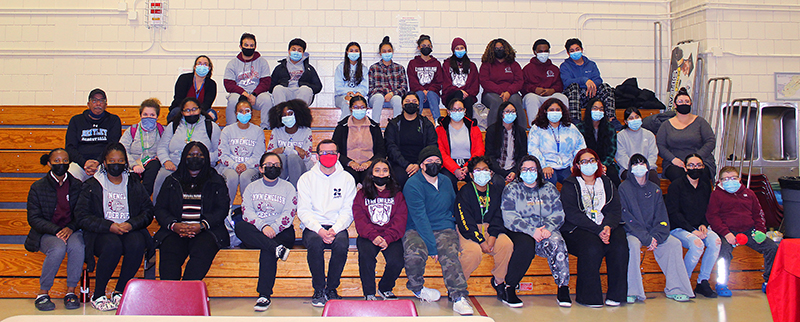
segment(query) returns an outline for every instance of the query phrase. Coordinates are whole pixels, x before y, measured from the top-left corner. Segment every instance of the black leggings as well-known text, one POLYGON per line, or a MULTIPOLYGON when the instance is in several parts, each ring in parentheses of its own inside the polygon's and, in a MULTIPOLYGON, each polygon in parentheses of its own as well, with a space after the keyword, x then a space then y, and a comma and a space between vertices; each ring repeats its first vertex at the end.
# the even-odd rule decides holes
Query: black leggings
POLYGON ((382 292, 392 291, 398 278, 404 267, 404 250, 402 240, 398 240, 390 243, 386 249, 382 250, 367 239, 359 236, 356 241, 358 252, 358 260, 360 277, 362 285, 362 289, 365 296, 371 295, 375 295, 376 291, 375 277, 376 273, 377 256, 379 252, 382 252, 386 263, 383 275, 378 286, 378 290, 382 292))
POLYGON ((138 230, 121 235, 110 233, 97 234, 95 241, 94 255, 97 256, 94 298, 105 295, 106 287, 122 256, 124 255, 118 281, 114 291, 122 293, 128 281, 134 277, 142 263, 146 245, 145 234, 138 230))
POLYGON ((177 233, 171 232, 162 242, 160 246, 161 251, 159 267, 160 277, 163 280, 202 280, 205 276, 210 268, 214 258, 219 250, 215 237, 211 231, 203 230, 193 238, 182 238, 177 233), (185 270, 181 274, 181 268, 187 257, 189 257, 185 270))

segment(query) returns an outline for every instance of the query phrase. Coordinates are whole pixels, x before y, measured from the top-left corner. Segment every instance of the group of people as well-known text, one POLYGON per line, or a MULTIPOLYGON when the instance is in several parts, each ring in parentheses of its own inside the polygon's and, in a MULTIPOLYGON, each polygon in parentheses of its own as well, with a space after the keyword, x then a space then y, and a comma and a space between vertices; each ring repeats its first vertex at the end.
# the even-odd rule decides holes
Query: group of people
POLYGON ((708 280, 715 263, 729 264, 737 233, 748 235, 746 245, 764 254, 766 282, 777 247, 765 234, 763 214, 753 192, 742 186, 735 168, 722 168, 715 184, 714 135, 705 119, 691 114, 691 99, 684 89, 675 96, 677 115, 662 124, 656 135, 642 127, 642 113, 634 107, 624 111, 624 128, 617 134, 613 101, 599 93, 613 91, 586 68, 593 68, 577 38, 566 41, 570 57, 558 70, 548 61, 549 44, 542 39, 533 44, 538 57, 522 71, 514 60, 514 49, 501 38, 488 44, 479 74, 466 55, 466 44, 458 37, 453 42, 453 55, 441 65, 432 56, 430 37, 422 35, 418 42, 420 53, 405 69, 391 60, 392 46, 386 38, 380 47, 382 60, 365 71, 357 42, 349 44, 340 70, 350 90, 337 92, 337 102, 345 113, 331 137, 312 147, 310 99, 322 88, 301 39, 289 43, 289 56, 267 77, 266 63, 255 50, 255 36, 243 34, 240 44, 242 52, 226 69, 225 87, 231 92, 224 129, 214 123, 211 61, 203 55, 195 60, 195 73, 182 75, 176 84, 175 107, 167 125, 158 124, 160 101, 148 98, 139 106, 141 120, 121 134, 120 118, 106 111, 107 95, 100 88, 89 92, 88 109, 70 120, 64 149, 55 149, 41 158, 52 170, 30 188, 27 214, 32 228, 25 245, 27 250, 47 253, 35 306, 44 311, 55 307, 48 294, 61 261, 69 254, 66 309, 79 307, 74 293, 84 260, 97 275, 91 305, 103 311, 117 308, 126 284, 156 248, 160 248, 159 276, 165 280, 199 280, 205 277, 218 250, 231 246, 230 229, 244 248, 260 249, 257 312, 269 308, 279 259, 286 260, 295 243, 294 222, 298 217, 312 280, 314 306, 322 306, 330 299, 339 299, 338 289, 349 248, 348 227, 355 222, 359 268, 365 300, 396 299, 392 289, 403 268, 408 276, 407 288, 422 301, 438 301, 441 292, 425 287, 424 272, 429 258, 439 262, 454 312, 472 314, 466 283, 485 253, 494 257, 491 282, 499 300, 513 308, 524 305, 515 292, 535 255, 546 258, 556 284, 558 305, 571 307, 568 254, 578 257, 576 302, 590 307, 613 306, 645 300, 640 270, 641 246, 652 252, 666 276, 665 294, 676 301, 685 301, 699 293, 707 297, 732 295, 723 281, 713 291, 708 280), (483 103, 493 101, 485 141, 471 112, 480 84, 484 86, 483 103), (447 114, 433 122, 419 113, 426 104, 438 115, 439 90, 447 100, 447 114), (382 131, 374 106, 392 105, 396 114, 382 131), (664 159, 664 176, 672 181, 666 198, 660 188, 655 158, 664 159), (242 192, 241 219, 227 228, 237 192, 242 192), (260 110, 271 131, 267 141, 261 126, 250 122, 253 111, 260 110), (122 257, 122 266, 114 292, 106 294, 106 286, 122 257), (386 263, 380 283, 375 284, 377 253, 383 253, 386 263), (599 269, 604 258, 607 266, 608 290, 604 300, 599 269), (695 289, 688 280, 702 254, 703 260, 695 289), (520 90, 526 102, 534 99, 530 132, 520 90), (160 227, 153 238, 146 229, 155 217, 160 227), (528 80, 548 81, 550 85, 529 87, 528 80), (332 250, 326 272, 324 249, 332 250), (556 94, 566 85, 568 101, 556 94), (368 107, 373 107, 373 119, 366 118, 368 107), (681 247, 690 249, 684 259, 681 247))

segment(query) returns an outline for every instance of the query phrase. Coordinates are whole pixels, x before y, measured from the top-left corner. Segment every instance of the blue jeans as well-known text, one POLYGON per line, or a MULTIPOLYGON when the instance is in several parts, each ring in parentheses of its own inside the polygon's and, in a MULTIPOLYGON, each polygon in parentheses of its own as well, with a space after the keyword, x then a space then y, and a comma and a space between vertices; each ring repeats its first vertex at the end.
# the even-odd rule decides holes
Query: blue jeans
POLYGON ((427 95, 424 94, 424 91, 418 91, 415 93, 419 96, 420 104, 419 102, 420 114, 422 113, 423 107, 427 105, 429 108, 433 117, 434 121, 438 121, 438 120, 441 115, 439 107, 440 103, 440 98, 437 92, 433 91, 428 91, 427 95))
POLYGON ((554 185, 557 183, 561 183, 572 174, 570 167, 563 169, 554 169, 554 172, 550 179, 546 179, 544 180, 548 181, 554 185))
POLYGON ((703 245, 699 246, 694 242, 701 239, 697 236, 681 228, 675 228, 669 233, 680 241, 683 247, 688 249, 684 258, 684 262, 687 272, 690 277, 700 258, 703 253, 703 258, 697 281, 710 280, 710 275, 719 255, 720 247, 720 237, 709 228, 706 239, 701 240, 703 245), (706 249, 704 254, 704 248, 706 249))

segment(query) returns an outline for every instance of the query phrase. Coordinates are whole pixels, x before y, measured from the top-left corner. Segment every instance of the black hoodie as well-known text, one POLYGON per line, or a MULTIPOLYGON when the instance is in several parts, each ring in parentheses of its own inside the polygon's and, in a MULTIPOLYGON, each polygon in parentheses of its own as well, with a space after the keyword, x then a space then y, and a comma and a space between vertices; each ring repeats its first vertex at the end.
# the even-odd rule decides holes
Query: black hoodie
POLYGON ((97 121, 89 117, 90 113, 88 109, 81 114, 73 116, 70 120, 65 138, 66 144, 65 148, 69 155, 70 160, 83 167, 87 160, 99 160, 103 152, 108 144, 119 142, 121 135, 121 122, 119 117, 106 111, 102 115, 97 121))

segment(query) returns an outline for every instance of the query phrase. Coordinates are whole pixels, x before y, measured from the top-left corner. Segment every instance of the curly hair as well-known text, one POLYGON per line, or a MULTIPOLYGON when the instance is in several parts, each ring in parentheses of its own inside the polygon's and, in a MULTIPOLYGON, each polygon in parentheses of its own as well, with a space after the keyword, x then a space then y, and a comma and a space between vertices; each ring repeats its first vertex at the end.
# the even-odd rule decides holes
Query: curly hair
POLYGON ((549 125, 549 121, 547 117, 547 109, 554 104, 559 106, 563 115, 560 121, 562 125, 567 127, 571 125, 571 120, 568 109, 560 99, 554 98, 550 98, 543 103, 539 108, 537 115, 532 124, 542 129, 546 129, 549 125))
POLYGON ((282 119, 284 109, 293 110, 296 121, 296 125, 299 127, 310 127, 313 119, 313 117, 309 107, 303 100, 297 99, 282 102, 276 105, 269 110, 268 115, 269 124, 272 129, 278 128, 284 126, 282 119))
POLYGON ((486 47, 483 55, 481 59, 482 63, 495 63, 496 59, 494 52, 495 47, 497 43, 501 43, 506 53, 505 61, 514 61, 516 56, 516 52, 511 45, 511 44, 502 38, 498 38, 489 42, 486 47))

